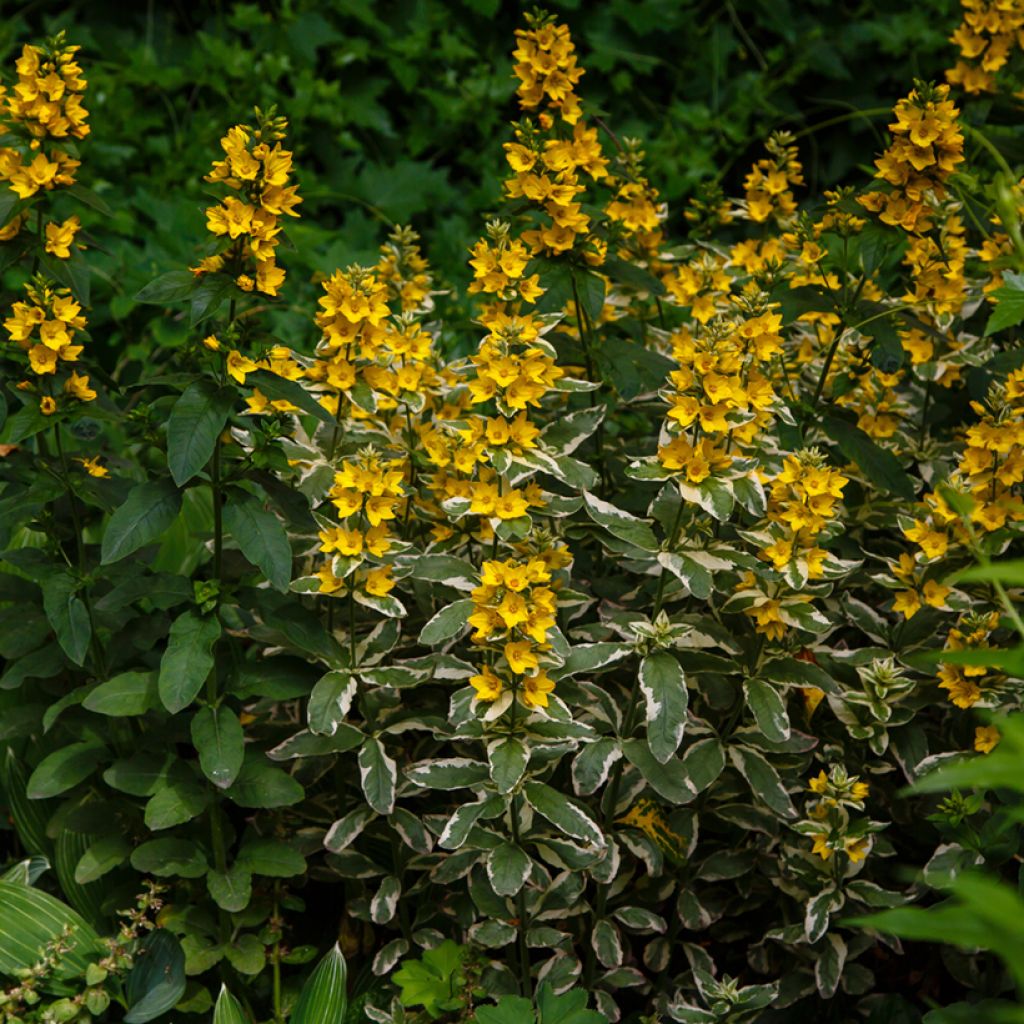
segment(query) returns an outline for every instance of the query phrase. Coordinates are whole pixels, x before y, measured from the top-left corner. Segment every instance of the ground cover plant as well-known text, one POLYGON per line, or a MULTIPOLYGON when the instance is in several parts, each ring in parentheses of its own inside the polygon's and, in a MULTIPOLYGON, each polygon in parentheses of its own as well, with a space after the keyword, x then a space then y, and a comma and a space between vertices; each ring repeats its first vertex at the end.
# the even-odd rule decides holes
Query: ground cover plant
POLYGON ((515 28, 510 116, 495 174, 503 200, 466 246, 470 282, 462 297, 441 285, 416 230, 393 226, 366 263, 316 266, 302 246, 310 205, 285 106, 265 102, 209 138, 200 234, 120 307, 149 309, 147 339, 105 359, 92 285, 117 216, 89 179, 94 113, 88 56, 64 33, 22 45, 0 98, 0 263, 4 270, 0 466, 0 780, 8 826, 0 835, 0 1013, 4 1021, 539 1021, 616 1021, 961 1020, 982 1010, 1015 1019, 1012 897, 1020 867, 1019 679, 1016 547, 1024 476, 1024 239, 1016 125, 1024 7, 971 0, 950 21, 951 51, 897 97, 859 182, 812 191, 798 138, 772 132, 732 194, 709 181, 680 209, 664 202, 643 142, 591 111, 570 20, 532 11, 515 28), (967 919, 960 949, 909 943, 967 919))

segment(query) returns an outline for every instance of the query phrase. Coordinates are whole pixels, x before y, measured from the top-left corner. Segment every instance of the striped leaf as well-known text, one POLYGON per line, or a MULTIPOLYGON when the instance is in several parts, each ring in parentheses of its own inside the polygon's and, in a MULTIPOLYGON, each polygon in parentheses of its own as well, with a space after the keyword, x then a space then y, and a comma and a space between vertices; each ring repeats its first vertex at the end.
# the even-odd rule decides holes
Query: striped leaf
POLYGON ((213 1020, 212 1024, 252 1024, 245 1013, 241 1004, 222 983, 218 998, 214 1007, 213 1020))
POLYGON ((32 966, 40 959, 47 943, 60 936, 66 928, 70 931, 71 948, 62 955, 58 976, 67 977, 84 972, 90 957, 104 951, 97 933, 76 911, 43 891, 12 882, 0 881, 0 974, 10 975, 15 970, 32 966))
POLYGON ((347 964, 337 942, 320 962, 301 989, 289 1024, 342 1024, 346 1015, 348 1006, 347 987, 347 964))
POLYGON ((46 833, 46 825, 51 812, 48 806, 38 801, 30 800, 27 795, 28 773, 25 767, 17 758, 9 747, 0 765, 0 781, 7 799, 8 808, 19 839, 26 851, 32 854, 49 858, 52 853, 52 843, 46 833))

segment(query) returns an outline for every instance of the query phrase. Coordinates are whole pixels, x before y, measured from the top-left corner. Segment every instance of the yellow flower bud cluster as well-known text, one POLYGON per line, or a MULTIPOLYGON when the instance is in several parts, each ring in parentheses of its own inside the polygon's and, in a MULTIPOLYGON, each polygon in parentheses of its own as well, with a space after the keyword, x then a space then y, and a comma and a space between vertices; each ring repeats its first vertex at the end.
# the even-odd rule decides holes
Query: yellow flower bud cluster
POLYGON ((950 39, 959 48, 959 56, 954 67, 946 71, 947 82, 962 87, 969 95, 996 91, 996 74, 1007 62, 1011 53, 1021 46, 1021 31, 1024 27, 1024 2, 1020 0, 961 0, 963 20, 950 39))
POLYGON ((535 111, 544 104, 568 123, 575 124, 581 116, 580 101, 574 90, 585 70, 578 65, 568 25, 556 25, 550 16, 527 15, 528 29, 516 29, 517 46, 513 53, 515 76, 520 80, 517 92, 521 108, 526 111, 535 111))
POLYGON ((550 646, 547 641, 547 631, 555 625, 556 594, 549 585, 552 579, 548 564, 539 557, 526 560, 486 561, 482 567, 480 584, 472 591, 473 611, 468 620, 474 643, 491 646, 499 654, 494 666, 485 666, 469 680, 479 701, 490 702, 500 698, 506 684, 514 679, 524 703, 532 707, 547 707, 554 684, 539 662, 550 646))
POLYGON ((433 281, 428 261, 421 253, 418 234, 407 226, 399 226, 388 236, 388 240, 380 249, 381 256, 374 268, 375 275, 388 286, 388 301, 398 302, 402 312, 421 311, 428 307, 433 281))
POLYGON ((945 182, 963 159, 963 137, 957 121, 959 112, 949 97, 949 86, 918 83, 917 88, 894 106, 896 121, 888 125, 893 138, 889 147, 875 162, 877 169, 876 177, 892 186, 889 192, 873 191, 858 198, 862 206, 878 214, 884 223, 901 227, 911 234, 930 230, 935 206, 946 196, 945 182))
POLYGON ((3 104, 0 123, 6 132, 24 139, 13 145, 0 147, 0 179, 23 200, 40 191, 73 184, 79 161, 51 140, 83 139, 89 133, 88 112, 81 103, 87 84, 75 56, 80 47, 66 45, 62 33, 43 46, 25 45, 16 63, 17 82, 10 91, 0 87, 0 98, 3 104))
POLYGON ((25 285, 26 301, 14 302, 11 315, 3 322, 10 341, 18 346, 26 356, 28 367, 39 379, 36 386, 26 381, 19 385, 23 390, 46 389, 39 402, 43 414, 50 415, 57 411, 59 403, 54 384, 61 375, 61 394, 83 402, 93 401, 97 394, 89 385, 89 377, 61 364, 76 363, 84 346, 75 343, 77 333, 86 329, 86 319, 81 312, 81 306, 72 296, 69 289, 54 286, 40 276, 25 285), (62 374, 65 369, 71 370, 67 375, 62 374))
POLYGON ((812 852, 827 862, 837 852, 846 853, 852 863, 863 861, 870 849, 870 836, 865 828, 867 821, 853 822, 849 810, 863 811, 870 784, 860 781, 857 776, 848 776, 842 765, 831 765, 828 774, 823 770, 811 780, 808 789, 811 796, 808 801, 807 812, 809 822, 819 827, 805 829, 813 841, 812 852))
POLYGON ((745 179, 745 208, 750 219, 757 223, 762 223, 773 217, 780 222, 792 216, 796 210, 796 202, 791 188, 804 185, 803 170, 792 135, 787 132, 775 132, 766 141, 768 156, 757 161, 745 179))
POLYGON ((193 270, 198 274, 223 271, 232 275, 240 289, 276 297, 286 273, 276 262, 276 248, 280 244, 281 216, 299 217, 294 208, 303 200, 297 194, 298 186, 289 183, 292 167, 292 153, 281 146, 288 123, 282 118, 261 116, 258 126, 236 125, 220 140, 225 159, 215 161, 206 181, 227 186, 235 195, 228 195, 219 204, 206 208, 207 228, 223 244, 217 253, 204 259, 193 270))

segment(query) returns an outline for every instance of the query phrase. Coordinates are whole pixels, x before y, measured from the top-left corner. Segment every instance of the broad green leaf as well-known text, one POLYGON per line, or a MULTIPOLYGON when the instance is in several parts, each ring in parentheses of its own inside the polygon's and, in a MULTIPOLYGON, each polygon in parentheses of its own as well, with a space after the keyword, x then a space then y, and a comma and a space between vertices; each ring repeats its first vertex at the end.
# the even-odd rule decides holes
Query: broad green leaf
POLYGON ((658 550, 659 545, 648 520, 641 519, 620 509, 588 492, 584 492, 583 497, 586 510, 590 518, 614 536, 645 551, 653 552, 658 550))
POLYGON ((1024 280, 1020 274, 1013 273, 1004 275, 1004 281, 1010 282, 990 293, 998 302, 989 317, 984 332, 986 337, 1001 330, 1024 322, 1024 280))
POLYGON ((74 871, 74 881, 80 885, 84 886, 102 877, 126 861, 131 853, 131 848, 124 836, 114 835, 101 838, 92 843, 78 861, 74 871))
POLYGON ((915 486, 897 458, 890 452, 880 447, 862 430, 854 424, 835 415, 825 415, 822 420, 822 427, 827 435, 836 443, 844 456, 858 467, 872 484, 884 491, 895 495, 907 501, 913 501, 915 497, 915 486))
POLYGON ((266 760, 263 752, 251 751, 233 785, 225 790, 226 795, 239 806, 249 808, 271 808, 289 806, 299 802, 305 797, 305 791, 299 781, 287 772, 266 760))
POLYGON ((650 786, 659 796, 673 804, 683 804, 694 798, 695 794, 690 784, 685 766, 681 760, 670 756, 665 763, 659 762, 654 756, 648 744, 641 739, 629 739, 622 742, 622 750, 627 760, 634 765, 650 786))
POLYGON ((112 515, 106 527, 101 545, 101 560, 103 564, 113 563, 133 553, 142 547, 154 541, 173 523, 181 508, 181 493, 169 479, 140 484, 131 491, 125 501, 112 515))
POLYGON ((216 388, 209 380, 201 379, 189 385, 173 405, 167 424, 167 462, 173 480, 181 488, 209 463, 236 399, 236 393, 230 388, 216 388))
POLYGON ((529 754, 524 743, 515 737, 508 736, 488 744, 488 756, 491 777, 499 793, 507 794, 517 785, 523 776, 529 759, 529 754))
POLYGON ((43 605, 47 617, 65 654, 77 665, 83 665, 89 648, 92 630, 89 614, 85 604, 76 594, 81 584, 66 572, 52 574, 42 582, 43 605))
POLYGON ((184 994, 186 986, 185 957, 177 937, 164 928, 157 928, 144 937, 135 953, 133 965, 126 982, 127 1012, 123 1019, 126 1024, 144 1024, 161 1016, 175 1006, 184 994))
POLYGON ((306 867, 305 859, 299 850, 285 841, 271 838, 252 838, 246 840, 238 854, 236 863, 256 875, 281 878, 294 877, 305 873, 306 867))
POLYGON ((148 830, 158 831, 186 823, 201 814, 209 804, 211 797, 210 790, 191 778, 186 771, 179 777, 173 777, 157 788, 147 803, 144 812, 144 820, 148 830))
POLYGON ((179 838, 167 837, 148 841, 137 847, 131 854, 131 864, 138 872, 159 876, 177 876, 187 878, 198 878, 205 874, 208 868, 206 857, 198 845, 190 840, 179 838))
POLYGON ((260 370, 246 376, 246 385, 255 387, 269 399, 287 401, 332 427, 335 423, 335 417, 315 399, 311 393, 298 383, 276 375, 268 371, 260 370))
POLYGON ((789 819, 797 816, 789 795, 776 770, 761 753, 749 747, 732 746, 728 752, 733 764, 746 779, 755 797, 763 802, 781 817, 789 819))
POLYGON ((196 287, 197 277, 190 271, 182 270, 168 272, 158 277, 142 288, 134 297, 135 301, 139 303, 151 303, 159 305, 181 301, 187 298, 196 287))
POLYGON ((205 776, 218 787, 224 789, 232 785, 241 770, 244 758, 244 732, 236 714, 224 704, 214 708, 208 706, 200 708, 193 717, 190 730, 193 744, 199 756, 200 766, 205 776))
POLYGON ((743 683, 746 700, 754 716, 758 728, 767 740, 774 742, 783 742, 788 739, 791 733, 791 726, 785 702, 776 688, 764 680, 756 678, 747 678, 743 683))
POLYGON ((639 684, 645 700, 648 744, 656 760, 663 764, 673 757, 683 738, 686 721, 688 694, 684 673, 677 659, 668 651, 658 651, 642 659, 639 671, 639 684))
POLYGON ((273 587, 282 592, 287 592, 291 581, 292 553, 287 534, 279 519, 272 513, 265 510, 256 498, 244 492, 233 492, 223 508, 223 521, 226 532, 238 545, 245 557, 262 571, 273 587))
POLYGON ((213 646, 222 633, 220 623, 214 616, 202 617, 193 611, 186 611, 179 616, 171 626, 167 648, 161 660, 158 684, 160 698, 165 708, 173 714, 187 707, 196 697, 214 666, 213 646))
POLYGON ((357 690, 357 680, 346 671, 332 670, 321 677, 314 686, 308 702, 307 713, 310 731, 318 735, 333 736, 344 718, 348 713, 357 690))
POLYGON ((111 717, 125 717, 142 715, 158 704, 157 689, 157 672, 130 671, 118 675, 92 689, 82 701, 82 707, 95 713, 111 717))
POLYGON ((67 930, 70 947, 61 957, 57 973, 59 978, 83 973, 89 959, 103 954, 104 949, 96 932, 77 912, 44 891, 14 882, 0 881, 0 974, 10 977, 15 971, 31 967, 39 961, 41 952, 47 944, 57 939, 67 930))
POLYGON ((507 840, 492 849, 488 855, 486 867, 491 886, 498 895, 508 897, 515 896, 522 888, 529 876, 532 866, 531 857, 519 846, 507 840))
POLYGON ((406 777, 415 784, 424 788, 444 790, 452 790, 475 787, 489 778, 489 764, 465 758, 454 757, 423 761, 406 770, 406 777))
POLYGON ((347 965, 339 946, 335 944, 319 963, 301 989, 288 1024, 343 1024, 348 1010, 347 983, 347 965))
POLYGON ((456 601, 437 612, 426 624, 421 631, 419 638, 420 643, 429 646, 435 646, 461 633, 467 627, 467 621, 473 610, 473 602, 469 598, 456 601))
POLYGON ((584 809, 558 790, 546 784, 534 781, 524 783, 523 791, 526 798, 535 811, 564 833, 583 842, 600 847, 605 845, 604 835, 597 824, 584 809))
POLYGON ((689 786, 698 794, 714 782, 725 768, 725 754, 718 738, 711 737, 699 740, 685 751, 682 760, 689 786))
POLYGON ((396 763, 387 754, 382 743, 374 737, 368 737, 360 749, 358 760, 362 788, 368 804, 380 814, 389 815, 394 808, 397 774, 396 763))
POLYGON ((247 907, 252 897, 252 875, 243 865, 237 863, 225 871, 211 870, 206 875, 207 886, 211 897, 220 908, 230 913, 239 913, 247 907))
POLYGON ((34 800, 50 798, 65 792, 89 777, 107 754, 106 748, 97 742, 83 741, 64 746, 45 757, 32 773, 27 784, 27 796, 34 800))
POLYGON ((589 674, 609 667, 633 654, 633 648, 630 644, 615 642, 599 642, 588 644, 580 644, 572 647, 564 665, 554 673, 559 678, 580 674, 589 674))
POLYGON ((214 1008, 212 1024, 253 1024, 243 1009, 242 1005, 229 991, 223 983, 214 1008))

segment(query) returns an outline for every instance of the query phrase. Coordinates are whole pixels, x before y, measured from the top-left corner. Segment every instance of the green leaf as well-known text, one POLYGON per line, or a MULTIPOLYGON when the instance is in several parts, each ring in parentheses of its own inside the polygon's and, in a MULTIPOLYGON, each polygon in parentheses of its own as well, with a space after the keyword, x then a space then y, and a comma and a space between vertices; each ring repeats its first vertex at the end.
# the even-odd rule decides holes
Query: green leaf
POLYGON ((493 889, 500 896, 513 897, 520 891, 528 879, 532 865, 530 857, 520 846, 508 841, 504 841, 489 852, 486 866, 487 874, 493 889))
POLYGON ((991 293, 998 301, 987 322, 984 333, 985 337, 1005 328, 1018 325, 1024 320, 1024 275, 1017 273, 1006 273, 1003 279, 1005 284, 991 293))
POLYGON ((245 1013, 241 1004, 229 991, 223 983, 214 1008, 212 1024, 251 1024, 251 1020, 245 1013))
POLYGON ((464 788, 472 788, 489 779, 489 766, 485 763, 465 758, 440 758, 422 762, 406 770, 406 775, 414 784, 422 787, 449 791, 464 788))
POLYGON ((524 742, 514 737, 508 736, 488 744, 488 756, 491 777, 499 793, 507 794, 515 787, 523 776, 529 759, 529 754, 524 742))
POLYGON ((360 748, 358 760, 362 788, 368 804, 380 814, 386 815, 391 813, 394 807, 397 775, 397 768, 395 763, 387 754, 381 742, 374 737, 368 737, 360 748))
POLYGON ((453 996, 457 1000, 465 985, 462 967, 466 954, 466 948, 446 939, 436 947, 424 951, 421 960, 406 960, 400 969, 392 975, 392 980, 401 990, 401 1001, 404 1006, 423 1006, 429 1016, 435 1019, 446 1009, 454 1009, 460 1004, 453 1001, 453 996))
POLYGON ((743 684, 746 701, 752 712, 758 727, 765 738, 773 742, 783 742, 789 739, 791 732, 791 726, 785 702, 774 686, 762 679, 753 678, 744 680, 743 684))
POLYGON ((622 741, 622 750, 627 759, 639 772, 657 794, 672 804, 683 804, 693 799, 695 794, 690 785, 685 767, 682 761, 671 757, 664 763, 659 762, 654 756, 648 744, 637 738, 622 741))
POLYGON ((425 624, 419 636, 419 643, 429 646, 435 646, 457 635, 466 628, 468 618, 473 612, 473 603, 471 599, 463 599, 454 602, 439 611, 425 624))
POLYGON ((288 401, 306 413, 314 416, 322 422, 331 426, 335 425, 335 417, 330 413, 303 387, 299 384, 265 370, 259 370, 246 375, 246 384, 256 388, 269 399, 288 401))
POLYGON ((104 746, 96 742, 77 742, 57 750, 45 757, 32 773, 27 783, 27 795, 34 800, 51 798, 65 792, 89 777, 104 758, 107 752, 104 746))
POLYGON ((165 928, 157 928, 144 938, 135 952, 133 966, 127 977, 126 988, 128 1011, 122 1020, 127 1024, 146 1024, 172 1009, 183 996, 186 988, 185 957, 178 939, 165 928))
POLYGON ((193 744, 199 756, 199 763, 204 775, 219 788, 225 789, 231 786, 241 770, 244 758, 244 733, 237 715, 224 704, 214 708, 207 706, 199 709, 191 721, 191 735, 193 744))
POLYGON ((188 839, 167 837, 148 841, 137 847, 131 854, 131 866, 140 872, 160 877, 167 876, 177 876, 185 878, 197 878, 203 876, 208 870, 207 858, 197 844, 188 839))
POLYGON ((310 730, 317 735, 333 736, 347 713, 357 690, 357 682, 347 671, 332 670, 320 678, 314 686, 308 702, 307 713, 310 730))
POLYGON ((152 831, 158 831, 188 822, 203 812, 210 802, 211 794, 209 790, 190 777, 187 772, 183 772, 179 778, 176 774, 164 784, 158 787, 146 805, 144 815, 145 824, 152 831))
POLYGON ((245 557, 262 571, 273 587, 282 592, 287 592, 291 581, 292 553, 287 533, 279 520, 273 513, 266 511, 255 497, 244 492, 233 492, 222 511, 225 531, 238 545, 245 557))
POLYGON ((46 892, 16 882, 0 881, 0 974, 10 977, 17 971, 31 967, 39 961, 41 951, 67 931, 70 948, 60 956, 57 977, 67 977, 84 973, 89 959, 103 954, 104 949, 96 932, 78 913, 46 892))
POLYGON ((589 492, 584 492, 583 497, 586 510, 590 518, 614 536, 645 551, 653 552, 658 550, 659 545, 648 520, 638 518, 597 497, 589 492))
POLYGON ((776 770, 761 753, 751 748, 742 746, 729 747, 729 755, 734 765, 746 779, 755 797, 763 802, 777 814, 784 818, 795 818, 797 815, 790 798, 776 770))
POLYGON ((230 388, 217 388, 208 380, 198 380, 189 385, 177 400, 171 410, 167 425, 167 460, 171 475, 177 485, 181 487, 194 477, 209 462, 235 402, 236 393, 230 388))
POLYGON ((238 855, 236 863, 244 867, 253 874, 269 877, 281 878, 294 877, 304 874, 306 869, 305 859, 300 851, 285 841, 269 838, 252 838, 245 841, 238 855))
POLYGON ((104 876, 127 860, 131 852, 129 842, 119 834, 100 838, 91 844, 75 865, 74 880, 78 885, 84 886, 104 876))
POLYGON ((682 759, 689 785, 698 795, 716 780, 725 767, 725 754, 718 738, 710 737, 699 740, 687 749, 682 759))
POLYGON ((231 868, 224 871, 212 870, 206 874, 207 886, 211 897, 220 908, 230 913, 239 913, 248 906, 252 896, 252 875, 244 866, 235 863, 231 868))
POLYGON ((76 595, 81 583, 64 571, 50 576, 42 582, 43 607, 48 620, 53 628, 62 649, 71 661, 80 666, 84 664, 92 633, 91 621, 85 603, 76 595))
POLYGON ((101 560, 103 564, 110 564, 123 558, 155 540, 173 523, 181 508, 181 494, 170 480, 160 480, 137 485, 129 494, 126 500, 112 515, 106 527, 101 545, 101 560))
POLYGON ((181 301, 188 298, 197 285, 197 279, 192 272, 185 270, 168 272, 156 278, 141 289, 134 297, 135 302, 161 305, 181 301))
POLYGON ((320 962, 301 988, 288 1024, 343 1024, 348 1010, 347 981, 347 964, 337 942, 320 962))
POLYGON ((190 311, 189 326, 194 327, 216 314, 230 294, 239 294, 234 280, 230 275, 219 273, 211 273, 201 276, 190 294, 190 311))
POLYGON ((639 684, 646 704, 647 739, 651 752, 658 762, 663 764, 673 757, 683 738, 686 721, 688 697, 684 673, 677 659, 668 651, 659 651, 642 659, 639 671, 639 684))
POLYGON ((883 490, 909 501, 915 500, 915 486, 895 455, 879 446, 862 430, 854 424, 829 413, 822 418, 822 426, 825 432, 838 446, 843 455, 860 469, 871 483, 883 490))
POLYGON ((604 836, 600 828, 587 812, 561 792, 543 783, 532 781, 524 783, 523 791, 526 798, 535 811, 564 833, 583 842, 600 847, 605 845, 604 836))
POLYGON ((157 704, 157 672, 152 672, 131 671, 122 673, 95 687, 86 695, 81 704, 87 710, 110 717, 120 717, 135 716, 144 714, 157 704))
POLYGON ((300 802, 306 794, 300 782, 287 772, 269 763, 262 752, 251 751, 233 785, 225 791, 229 798, 241 807, 254 808, 271 808, 288 806, 300 802))
POLYGON ((179 712, 193 701, 201 689, 214 665, 213 647, 221 634, 221 625, 215 617, 202 617, 193 611, 186 611, 179 616, 171 626, 167 648, 161 660, 158 684, 160 698, 165 708, 172 714, 179 712))

